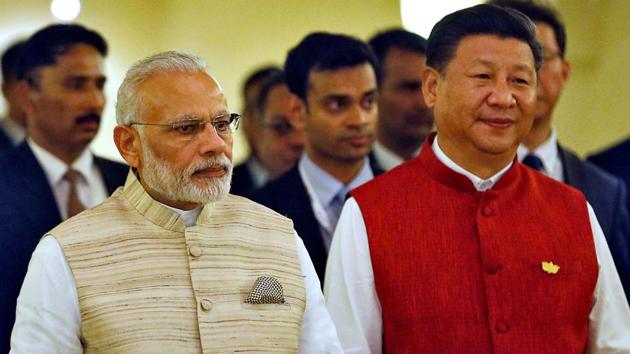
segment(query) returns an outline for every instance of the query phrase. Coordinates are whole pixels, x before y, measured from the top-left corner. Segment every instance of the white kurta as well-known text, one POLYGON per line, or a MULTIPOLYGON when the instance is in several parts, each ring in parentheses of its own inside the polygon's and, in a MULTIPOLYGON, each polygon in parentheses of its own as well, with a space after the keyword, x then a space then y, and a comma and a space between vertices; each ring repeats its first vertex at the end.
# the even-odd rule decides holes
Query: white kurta
MULTIPOLYGON (((83 353, 83 348, 80 341, 81 333, 81 318, 75 282, 69 266, 58 243, 53 237, 47 236, 39 244, 33 254, 17 303, 16 320, 11 339, 11 353, 83 353)), ((319 281, 313 265, 301 239, 296 234, 297 254, 304 277, 306 304, 300 335, 300 353, 342 353, 334 325, 326 308, 319 281)), ((170 208, 180 213, 188 225, 193 224, 199 214, 198 211, 186 212, 170 208)))
MULTIPOLYGON (((338 330, 339 338, 345 353, 382 353, 382 323, 381 306, 376 292, 366 228, 361 211, 355 199, 351 198, 346 201, 334 236, 328 260, 324 290, 328 308, 338 330)), ((630 353, 630 311, 619 278, 603 233, 592 209, 588 204, 589 218, 593 234, 599 270, 589 321, 588 353, 630 353)), ((507 170, 509 166, 487 180, 483 180, 458 166, 439 149, 436 138, 432 147, 438 159, 448 167, 470 179, 479 191, 491 188, 507 170)))

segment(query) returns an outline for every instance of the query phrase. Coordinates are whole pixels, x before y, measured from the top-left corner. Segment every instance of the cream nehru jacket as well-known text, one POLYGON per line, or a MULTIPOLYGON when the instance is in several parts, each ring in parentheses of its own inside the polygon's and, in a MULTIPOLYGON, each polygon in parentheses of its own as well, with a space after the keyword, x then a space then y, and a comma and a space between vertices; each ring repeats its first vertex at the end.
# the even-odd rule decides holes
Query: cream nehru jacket
POLYGON ((231 195, 219 202, 209 204, 204 207, 195 225, 188 227, 178 215, 151 198, 131 171, 125 185, 103 203, 64 222, 50 232, 60 244, 75 278, 81 314, 83 345, 86 353, 182 353, 281 352, 286 353, 297 352, 305 301, 304 282, 297 254, 292 221, 247 199, 231 195), (259 276, 275 277, 283 286, 285 303, 271 304, 249 304, 244 302, 259 276))

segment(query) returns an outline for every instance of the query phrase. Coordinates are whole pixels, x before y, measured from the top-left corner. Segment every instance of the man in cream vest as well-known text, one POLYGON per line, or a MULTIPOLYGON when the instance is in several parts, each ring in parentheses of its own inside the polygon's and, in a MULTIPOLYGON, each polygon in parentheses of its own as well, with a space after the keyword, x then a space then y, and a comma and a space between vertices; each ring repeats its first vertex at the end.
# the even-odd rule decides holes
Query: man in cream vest
POLYGON ((319 282, 310 259, 290 220, 246 199, 228 194, 230 186, 233 134, 240 116, 229 112, 224 94, 219 84, 205 70, 205 64, 198 58, 183 53, 165 52, 141 60, 130 69, 118 92, 117 123, 113 136, 118 150, 132 168, 125 185, 102 204, 62 223, 44 237, 33 254, 16 309, 17 316, 11 340, 12 353, 81 352, 118 353, 221 353, 238 351, 332 353, 341 352, 335 329, 324 304, 319 282))

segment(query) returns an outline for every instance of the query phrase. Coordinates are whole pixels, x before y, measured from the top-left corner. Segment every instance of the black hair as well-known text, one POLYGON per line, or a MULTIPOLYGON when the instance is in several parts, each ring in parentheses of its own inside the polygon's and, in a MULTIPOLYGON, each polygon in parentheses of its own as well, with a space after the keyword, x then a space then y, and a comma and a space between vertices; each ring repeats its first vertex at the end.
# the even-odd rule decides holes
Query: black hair
POLYGON ((354 67, 361 64, 369 64, 376 74, 378 70, 377 60, 373 52, 367 44, 358 39, 346 35, 321 32, 316 32, 306 36, 298 45, 289 51, 284 66, 288 87, 290 91, 306 102, 308 81, 311 71, 323 71, 354 67))
POLYGON ((538 71, 542 63, 542 49, 536 38, 535 25, 529 18, 517 11, 492 5, 483 4, 457 11, 446 16, 433 27, 427 45, 427 66, 433 67, 443 75, 446 71, 447 66, 454 56, 460 41, 465 37, 473 35, 495 35, 501 38, 515 38, 528 44, 533 53, 536 71, 538 71))
POLYGON ((419 35, 400 28, 396 28, 394 29, 386 30, 378 33, 369 39, 368 43, 374 52, 379 62, 380 70, 379 75, 382 80, 384 73, 384 65, 388 52, 394 48, 408 51, 422 55, 426 55, 427 42, 426 39, 419 35))
POLYGON ((256 109, 258 113, 258 117, 261 119, 266 108, 267 103, 267 99, 271 92, 273 88, 283 85, 287 85, 285 76, 283 71, 279 71, 268 77, 263 81, 260 92, 257 98, 256 109))
POLYGON ((269 65, 267 66, 261 67, 255 70, 246 77, 242 86, 242 95, 244 100, 246 101, 246 94, 250 87, 258 83, 278 74, 278 73, 282 73, 282 69, 280 67, 273 65, 269 65))
POLYGON ((94 47, 102 56, 106 56, 108 51, 107 43, 101 35, 94 31, 77 24, 54 24, 41 29, 34 34, 25 42, 21 52, 19 63, 17 67, 18 79, 27 80, 32 87, 35 84, 34 79, 31 75, 39 67, 52 65, 56 64, 58 56, 65 54, 78 44, 85 44, 94 47))
POLYGON ((566 45, 566 33, 565 26, 561 20, 559 15, 554 8, 549 5, 528 0, 491 0, 487 3, 493 5, 511 8, 521 12, 530 18, 534 22, 542 22, 552 27, 554 31, 554 35, 560 51, 560 56, 563 60, 565 57, 566 45))
POLYGON ((3 83, 7 81, 17 79, 18 76, 17 71, 17 66, 20 59, 20 53, 25 42, 23 41, 19 41, 12 44, 3 52, 1 60, 1 67, 3 83))

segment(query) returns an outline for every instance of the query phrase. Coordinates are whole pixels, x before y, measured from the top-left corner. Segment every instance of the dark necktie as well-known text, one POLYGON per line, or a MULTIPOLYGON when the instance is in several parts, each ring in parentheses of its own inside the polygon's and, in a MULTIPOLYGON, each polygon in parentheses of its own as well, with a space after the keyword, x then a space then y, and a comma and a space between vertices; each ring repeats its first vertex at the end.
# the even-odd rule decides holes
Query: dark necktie
POLYGON ((334 197, 329 204, 328 212, 331 223, 331 229, 334 230, 336 226, 342 209, 345 201, 345 197, 347 192, 345 188, 341 188, 334 197))
POLYGON ((542 160, 534 154, 529 154, 523 159, 522 163, 538 171, 544 171, 544 166, 542 160))
POLYGON ((67 217, 69 218, 85 210, 85 206, 81 202, 78 195, 77 186, 79 182, 83 177, 80 172, 69 168, 65 174, 63 178, 69 183, 68 202, 67 207, 67 217))

